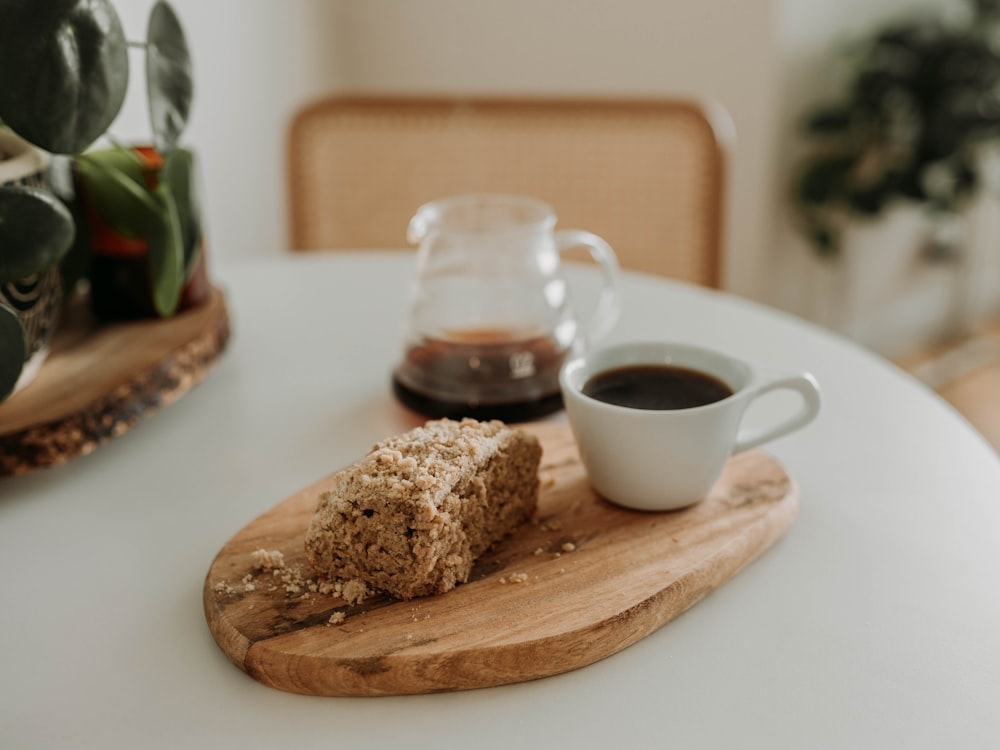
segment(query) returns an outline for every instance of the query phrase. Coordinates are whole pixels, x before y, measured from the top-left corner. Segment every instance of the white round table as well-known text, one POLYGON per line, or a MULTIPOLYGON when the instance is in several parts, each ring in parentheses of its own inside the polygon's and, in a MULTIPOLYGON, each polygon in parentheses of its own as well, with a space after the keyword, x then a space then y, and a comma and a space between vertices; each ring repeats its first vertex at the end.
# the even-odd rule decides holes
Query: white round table
MULTIPOLYGON (((626 650, 588 667, 533 682, 466 692, 386 698, 314 698, 266 688, 230 664, 211 638, 202 609, 203 578, 217 550, 248 521, 296 490, 363 455, 375 441, 416 423, 391 397, 389 374, 399 356, 413 254, 375 251, 290 257, 215 268, 215 281, 226 291, 233 320, 231 347, 205 381, 184 398, 85 458, 0 483, 0 566, 4 570, 0 619, 0 746, 12 748, 376 748, 663 747, 692 748, 988 748, 1000 739, 1000 460, 959 415, 920 384, 849 342, 783 314, 719 293, 625 273, 623 316, 611 339, 663 338, 707 344, 757 362, 814 372, 823 389, 824 409, 812 426, 766 447, 799 483, 802 511, 791 529, 772 549, 687 612, 626 650)), ((595 280, 590 269, 573 268, 574 285, 595 280)), ((761 418, 785 406, 777 401, 760 406, 761 418)))

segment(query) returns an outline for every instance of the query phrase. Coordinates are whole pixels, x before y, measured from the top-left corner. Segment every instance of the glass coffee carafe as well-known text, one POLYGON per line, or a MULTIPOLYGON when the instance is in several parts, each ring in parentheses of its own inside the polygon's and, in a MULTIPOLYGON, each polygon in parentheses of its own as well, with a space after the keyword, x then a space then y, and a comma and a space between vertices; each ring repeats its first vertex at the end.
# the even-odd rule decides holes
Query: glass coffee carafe
POLYGON ((404 357, 393 373, 393 390, 402 403, 426 416, 521 421, 540 417, 562 408, 557 374, 567 355, 608 333, 618 315, 617 283, 618 265, 612 248, 599 236, 580 230, 555 230, 556 217, 550 205, 532 198, 509 195, 478 194, 448 198, 421 206, 409 223, 408 239, 419 244, 404 357), (587 324, 582 326, 572 306, 570 290, 561 268, 560 252, 572 247, 586 247, 602 271, 602 289, 596 307, 587 324))

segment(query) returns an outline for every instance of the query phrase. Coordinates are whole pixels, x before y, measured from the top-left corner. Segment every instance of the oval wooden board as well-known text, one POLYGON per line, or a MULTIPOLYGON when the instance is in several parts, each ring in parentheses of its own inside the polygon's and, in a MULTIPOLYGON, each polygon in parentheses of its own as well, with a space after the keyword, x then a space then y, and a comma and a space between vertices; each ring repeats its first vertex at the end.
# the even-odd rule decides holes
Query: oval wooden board
POLYGON ((754 451, 733 457, 710 496, 694 506, 675 512, 647 513, 625 510, 600 499, 590 488, 569 429, 564 424, 548 423, 525 426, 542 441, 541 493, 536 517, 479 559, 468 582, 445 594, 404 602, 379 595, 354 606, 327 594, 286 592, 277 575, 252 571, 252 553, 259 549, 282 551, 288 570, 311 576, 303 547, 304 532, 329 477, 297 493, 249 523, 221 549, 210 568, 203 588, 206 619, 216 642, 235 665, 263 683, 290 692, 327 696, 408 694, 479 688, 535 679, 577 669, 623 649, 665 624, 724 582, 775 542, 792 523, 798 510, 798 490, 781 466, 765 453, 754 451), (335 611, 347 615, 341 624, 329 623, 335 611))
POLYGON ((52 350, 35 379, 22 390, 0 404, 0 476, 16 475, 43 468, 89 453, 108 440, 121 435, 143 419, 182 396, 202 379, 227 346, 230 332, 229 319, 223 292, 213 288, 208 302, 167 319, 150 319, 97 326, 89 312, 86 299, 76 299, 54 339, 52 350))

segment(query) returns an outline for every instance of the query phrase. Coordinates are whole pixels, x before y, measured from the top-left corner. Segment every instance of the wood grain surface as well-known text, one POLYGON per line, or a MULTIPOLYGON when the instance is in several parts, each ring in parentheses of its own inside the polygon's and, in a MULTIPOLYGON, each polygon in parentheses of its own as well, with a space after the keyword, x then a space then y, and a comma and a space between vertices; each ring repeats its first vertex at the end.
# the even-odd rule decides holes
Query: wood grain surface
POLYGON ((568 427, 554 422, 526 426, 542 440, 541 492, 536 517, 478 560, 469 582, 445 594, 404 602, 380 595, 350 606, 342 599, 295 587, 312 575, 303 548, 304 532, 328 477, 291 496, 241 529, 221 550, 209 569, 204 586, 204 607, 210 631, 223 652, 238 667, 266 685, 297 693, 332 696, 409 694, 479 688, 536 679, 585 666, 629 646, 674 618, 727 580, 775 542, 792 523, 798 510, 798 490, 781 465, 758 450, 734 457, 709 497, 689 509, 660 513, 631 512, 604 501, 591 490, 568 427), (253 570, 253 552, 259 549, 282 552, 286 567, 277 573, 253 570))
POLYGON ((228 343, 230 331, 228 314, 223 293, 214 288, 207 303, 164 320, 154 319, 97 326, 80 302, 57 332, 52 351, 33 382, 0 405, 0 477, 25 473, 89 453, 109 439, 120 436, 140 421, 181 396, 202 380, 228 343))

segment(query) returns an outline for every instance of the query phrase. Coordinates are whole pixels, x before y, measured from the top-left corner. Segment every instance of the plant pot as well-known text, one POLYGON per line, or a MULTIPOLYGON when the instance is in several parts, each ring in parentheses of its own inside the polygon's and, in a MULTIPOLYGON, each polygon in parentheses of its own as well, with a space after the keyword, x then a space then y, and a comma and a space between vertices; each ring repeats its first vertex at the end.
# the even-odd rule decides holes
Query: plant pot
MULTIPOLYGON (((52 264, 46 269, 17 280, 0 283, 0 304, 14 311, 24 329, 26 348, 26 358, 12 393, 20 390, 34 378, 49 352, 61 309, 62 291, 58 264, 52 264)), ((47 155, 11 132, 0 130, 0 185, 19 185, 42 188, 46 186, 47 155)))
MULTIPOLYGON (((129 232, 123 225, 121 211, 142 212, 142 206, 109 198, 105 183, 98 183, 77 170, 77 185, 83 209, 83 215, 89 237, 90 265, 89 271, 91 303, 96 316, 103 321, 124 320, 164 316, 154 302, 154 286, 150 252, 150 239, 136 232, 133 226, 129 232), (119 212, 117 218, 109 214, 108 206, 119 212)), ((196 219, 183 222, 185 254, 183 283, 176 309, 168 314, 206 303, 209 297, 210 289, 200 228, 196 219)), ((161 180, 164 160, 153 147, 139 146, 132 149, 142 160, 141 174, 146 190, 155 191, 161 180)), ((194 198, 185 193, 184 217, 195 216, 194 198)))
MULTIPOLYGON (((158 317, 149 287, 149 259, 145 243, 139 250, 127 250, 128 240, 133 238, 120 237, 118 241, 103 245, 100 250, 94 250, 90 262, 90 298, 93 311, 96 317, 104 322, 158 317)), ((193 267, 185 282, 176 312, 200 305, 207 301, 210 289, 204 256, 204 248, 200 248, 193 267)))
POLYGON ((25 329, 27 356, 13 392, 17 392, 33 380, 50 351, 52 339, 57 326, 62 305, 62 288, 58 265, 53 265, 46 270, 15 282, 0 284, 0 303, 15 311, 25 329))

